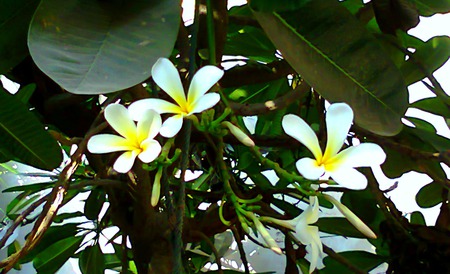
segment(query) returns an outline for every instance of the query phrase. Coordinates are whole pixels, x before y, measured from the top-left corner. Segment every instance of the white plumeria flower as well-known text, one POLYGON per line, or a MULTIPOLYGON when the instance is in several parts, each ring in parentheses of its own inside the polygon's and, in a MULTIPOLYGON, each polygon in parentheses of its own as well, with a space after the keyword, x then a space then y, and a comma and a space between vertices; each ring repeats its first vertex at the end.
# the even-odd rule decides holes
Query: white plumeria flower
POLYGON ((123 106, 119 104, 111 104, 106 107, 104 114, 106 120, 109 124, 120 136, 109 134, 101 134, 93 136, 89 141, 87 147, 90 152, 100 154, 121 151, 126 151, 118 157, 113 166, 114 170, 120 173, 127 173, 132 167, 137 156, 143 163, 148 163, 157 158, 161 151, 161 145, 154 138, 159 132, 162 122, 160 115, 152 110, 147 110, 142 114, 141 119, 137 122, 137 126, 131 118, 129 111, 123 106))
POLYGON ((163 124, 159 134, 165 137, 170 138, 176 135, 180 130, 182 126, 184 117, 201 112, 212 107, 218 103, 221 96, 217 93, 205 93, 224 75, 224 71, 214 66, 203 66, 193 77, 186 97, 179 74, 177 70, 170 60, 163 58, 159 58, 152 68, 152 76, 155 83, 171 97, 176 103, 176 104, 160 99, 152 98, 139 100, 133 103, 129 106, 129 110, 134 120, 139 120, 146 109, 152 109, 161 114, 166 113, 172 113, 176 115, 169 117, 163 124))
POLYGON ((357 146, 353 146, 339 152, 344 143, 353 120, 353 111, 346 103, 333 103, 328 109, 326 114, 327 136, 327 145, 324 153, 322 153, 317 137, 314 132, 306 122, 296 115, 291 114, 283 116, 282 125, 283 129, 287 134, 306 146, 314 155, 315 159, 307 158, 303 158, 297 161, 296 166, 300 174, 307 179, 312 180, 316 180, 325 174, 329 176, 338 184, 350 189, 364 189, 367 185, 367 180, 365 176, 354 168, 357 167, 368 167, 380 165, 385 161, 386 155, 379 145, 371 143, 364 143, 357 146))

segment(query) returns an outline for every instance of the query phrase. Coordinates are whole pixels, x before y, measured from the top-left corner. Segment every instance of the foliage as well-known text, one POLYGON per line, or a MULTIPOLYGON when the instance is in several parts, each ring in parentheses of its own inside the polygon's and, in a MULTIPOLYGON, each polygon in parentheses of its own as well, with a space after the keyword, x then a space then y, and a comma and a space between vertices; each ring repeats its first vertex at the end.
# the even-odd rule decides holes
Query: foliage
POLYGON ((227 1, 197 1, 193 25, 181 25, 180 4, 173 0, 147 1, 27 1, 0 1, 0 73, 22 86, 13 96, 0 86, 0 163, 14 161, 58 173, 47 183, 15 186, 4 191, 18 194, 5 210, 5 227, 1 231, 0 248, 8 242, 8 258, 0 262, 3 273, 31 261, 39 273, 54 273, 69 258, 78 258, 82 273, 102 273, 107 269, 130 273, 200 273, 208 262, 216 262, 220 269, 208 273, 241 273, 236 270, 222 269, 220 259, 231 246, 231 237, 224 241, 224 232, 231 231, 248 274, 248 255, 241 245, 247 237, 279 254, 286 263, 286 274, 313 271, 323 252, 328 254, 319 273, 365 273, 383 263, 389 263, 388 273, 449 273, 450 235, 449 182, 440 164, 450 165, 450 140, 436 134, 435 128, 421 119, 404 117, 409 106, 449 119, 450 99, 432 74, 449 59, 450 37, 438 36, 424 42, 406 33, 423 16, 450 12, 450 0, 373 0, 367 4, 357 0, 335 1, 289 1, 251 0, 249 4, 227 10, 227 1), (370 156, 350 165, 352 174, 366 178, 358 187, 346 176, 345 188, 337 186, 336 158, 348 156, 359 142, 378 148, 376 158, 386 160, 381 167, 388 176, 396 178, 411 170, 427 174, 434 180, 417 192, 416 201, 423 209, 442 204, 436 225, 427 227, 420 212, 413 212, 409 221, 381 191, 369 166, 370 156), (350 251, 338 253, 320 242, 317 228, 324 234, 369 239, 376 252, 350 251), (345 132, 327 116, 328 102, 352 107, 345 121, 355 123, 345 132), (409 104, 407 87, 420 80, 437 96, 409 104), (116 252, 104 254, 99 241, 102 234, 109 227, 118 227, 120 231, 109 240, 116 252), (59 208, 86 191, 85 207, 74 212, 59 213, 59 208), (17 230, 30 222, 34 225, 23 246, 8 238, 17 237, 17 230), (305 158, 320 166, 323 158, 327 158, 327 166, 315 177, 308 176, 305 158), (322 218, 318 213, 319 202, 322 211, 336 206, 344 217, 322 218), (284 118, 295 116, 303 128, 289 127, 284 118), (282 248, 273 238, 273 231, 280 231, 286 239, 282 248), (248 116, 257 116, 254 133, 247 130, 248 116), (279 178, 272 184, 264 174, 273 170, 279 178), (335 141, 331 129, 346 140, 341 151, 343 140, 335 141), (148 120, 132 115, 136 112, 152 115, 148 120), (304 259, 312 246, 313 262, 304 259), (114 107, 118 113, 104 116, 105 111, 114 107), (191 171, 201 175, 192 179, 184 176, 191 171), (239 64, 222 71, 233 60, 239 60, 239 64), (330 196, 328 192, 338 192, 339 201, 330 196), (332 175, 331 179, 321 176, 324 170, 332 175), (120 240, 128 239, 132 245, 119 244, 120 240), (415 126, 404 126, 403 117, 415 126), (335 146, 328 153, 327 141, 335 146), (160 132, 161 122, 167 134, 160 132), (63 162, 64 152, 70 159, 63 162), (147 148, 147 140, 155 145, 147 148))

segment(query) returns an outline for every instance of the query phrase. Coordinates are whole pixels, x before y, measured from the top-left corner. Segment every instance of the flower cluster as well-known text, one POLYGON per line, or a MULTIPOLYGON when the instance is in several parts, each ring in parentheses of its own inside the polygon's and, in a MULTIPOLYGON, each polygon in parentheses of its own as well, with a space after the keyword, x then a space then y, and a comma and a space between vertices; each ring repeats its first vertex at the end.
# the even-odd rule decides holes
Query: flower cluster
POLYGON ((210 108, 217 104, 220 99, 220 95, 216 93, 206 93, 223 75, 223 71, 217 67, 211 66, 202 67, 194 76, 191 83, 186 97, 178 72, 174 65, 167 58, 159 58, 152 68, 152 77, 156 84, 174 100, 176 104, 160 99, 153 98, 140 100, 133 103, 126 109, 123 105, 115 104, 110 105, 105 108, 105 119, 120 136, 109 134, 100 134, 92 137, 88 143, 88 150, 92 153, 107 153, 121 151, 125 151, 116 161, 113 166, 114 170, 121 173, 127 173, 132 167, 136 157, 146 164, 157 158, 161 151, 161 145, 154 139, 158 133, 165 137, 170 138, 176 135, 182 127, 183 118, 210 108), (162 122, 160 114, 171 113, 176 114, 162 122), (137 121, 137 126, 133 121, 137 121))

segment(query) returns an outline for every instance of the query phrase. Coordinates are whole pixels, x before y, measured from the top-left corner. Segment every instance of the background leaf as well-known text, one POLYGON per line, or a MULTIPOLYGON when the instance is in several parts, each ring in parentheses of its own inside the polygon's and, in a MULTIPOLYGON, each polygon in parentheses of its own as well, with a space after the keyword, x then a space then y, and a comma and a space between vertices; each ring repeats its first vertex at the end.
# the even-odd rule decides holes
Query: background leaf
POLYGON ((33 14, 39 2, 38 0, 17 0, 13 1, 5 0, 0 0, 0 74, 7 72, 15 66, 29 54, 27 46, 27 31, 33 14))
POLYGON ((40 69, 65 89, 75 94, 94 94, 107 93, 127 88, 142 82, 150 76, 152 64, 160 57, 166 57, 170 55, 178 33, 180 8, 177 1, 173 0, 153 1, 107 1, 71 0, 67 1, 51 0, 43 0, 37 10, 31 23, 28 40, 31 55, 40 69))
POLYGON ((71 237, 55 242, 46 249, 37 255, 33 260, 33 265, 37 272, 38 273, 55 273, 75 252, 79 247, 84 237, 82 236, 75 237, 71 237))
POLYGON ((105 259, 103 254, 98 244, 95 245, 86 247, 80 254, 79 263, 82 273, 87 274, 100 274, 104 273, 105 267, 105 259))
POLYGON ((17 160, 23 163, 39 168, 47 170, 51 170, 59 166, 62 160, 62 153, 58 144, 44 128, 42 124, 22 103, 12 96, 4 92, 0 91, 0 141, 0 160, 17 160))
POLYGON ((275 14, 255 12, 256 17, 269 37, 280 50, 283 56, 300 75, 316 90, 328 100, 332 102, 343 101, 349 103, 355 113, 355 123, 375 133, 388 136, 397 134, 401 130, 402 125, 400 120, 407 108, 407 91, 401 74, 374 38, 346 8, 334 1, 322 1, 307 1, 304 6, 294 11, 275 14))

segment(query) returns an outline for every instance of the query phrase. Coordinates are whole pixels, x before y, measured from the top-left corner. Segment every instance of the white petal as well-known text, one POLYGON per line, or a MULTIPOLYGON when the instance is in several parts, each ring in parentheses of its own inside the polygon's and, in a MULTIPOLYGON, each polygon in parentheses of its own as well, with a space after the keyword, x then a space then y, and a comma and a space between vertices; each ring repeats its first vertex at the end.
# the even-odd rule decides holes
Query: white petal
POLYGON ((333 103, 328 109, 326 115, 327 137, 327 145, 324 154, 324 160, 328 159, 336 155, 341 148, 346 138, 352 122, 353 120, 353 112, 351 108, 347 104, 343 103, 333 103))
POLYGON ((204 95, 195 102, 190 106, 190 112, 189 114, 199 113, 214 106, 215 105, 220 101, 220 95, 216 93, 209 93, 204 95))
POLYGON ((143 117, 138 121, 137 126, 137 136, 140 143, 146 139, 148 138, 152 139, 158 134, 162 124, 162 120, 160 115, 153 110, 147 110, 143 115, 143 117))
POLYGON ((314 226, 310 226, 309 229, 309 233, 311 237, 312 240, 310 245, 311 255, 309 273, 312 273, 317 267, 318 262, 321 258, 323 252, 322 249, 323 249, 322 244, 319 237, 318 228, 314 226))
POLYGON ((300 214, 299 219, 299 223, 313 224, 314 223, 318 221, 319 207, 318 198, 314 196, 310 196, 310 206, 308 207, 300 214))
POLYGON ((141 161, 145 163, 149 163, 156 159, 159 155, 161 151, 161 146, 157 141, 152 139, 149 139, 144 141, 140 146, 144 149, 143 150, 138 156, 138 157, 141 161))
POLYGON ((338 169, 342 166, 349 167, 364 167, 377 166, 382 164, 386 160, 386 155, 382 148, 379 145, 371 143, 364 143, 357 146, 350 147, 342 151, 332 159, 332 164, 326 169, 338 169))
POLYGON ((367 185, 367 178, 361 173, 355 169, 353 168, 341 168, 337 170, 332 172, 329 172, 331 178, 338 184, 349 189, 360 190, 365 189, 367 185))
POLYGON ((325 172, 325 168, 322 165, 320 166, 317 165, 317 161, 315 159, 307 158, 302 158, 296 162, 296 166, 298 171, 301 175, 307 179, 312 180, 316 180, 320 178, 325 172))
POLYGON ((89 139, 87 146, 88 151, 92 153, 97 153, 97 154, 114 152, 119 151, 123 151, 130 150, 134 149, 126 139, 120 136, 109 134, 100 134, 94 136, 89 139))
POLYGON ((171 138, 174 136, 181 130, 183 122, 183 116, 181 115, 175 115, 165 120, 160 130, 160 134, 165 137, 167 138, 171 138))
POLYGON ((184 91, 179 74, 176 68, 169 59, 165 58, 159 58, 152 68, 152 76, 155 83, 171 97, 181 106, 186 104, 186 97, 184 91))
POLYGON ((136 126, 129 113, 127 109, 123 105, 117 104, 111 104, 106 107, 104 112, 105 118, 114 130, 127 139, 131 141, 136 140, 136 126))
POLYGON ((152 109, 161 114, 166 113, 181 113, 180 107, 174 104, 164 100, 152 98, 145 99, 139 100, 131 104, 128 108, 131 118, 136 121, 140 120, 141 118, 148 109, 152 109))
POLYGON ((113 169, 120 173, 127 173, 132 167, 134 163, 135 159, 137 155, 136 151, 132 150, 134 151, 128 151, 119 156, 117 160, 115 162, 113 166, 113 169))
POLYGON ((188 94, 188 102, 191 104, 195 102, 205 94, 213 85, 217 83, 224 74, 223 70, 219 69, 218 67, 212 66, 204 66, 196 72, 192 79, 189 89, 188 94))
POLYGON ((322 157, 322 152, 316 135, 309 125, 305 121, 299 117, 292 114, 288 114, 283 117, 282 122, 282 126, 286 134, 292 137, 307 147, 313 154, 316 159, 320 161, 322 157))

